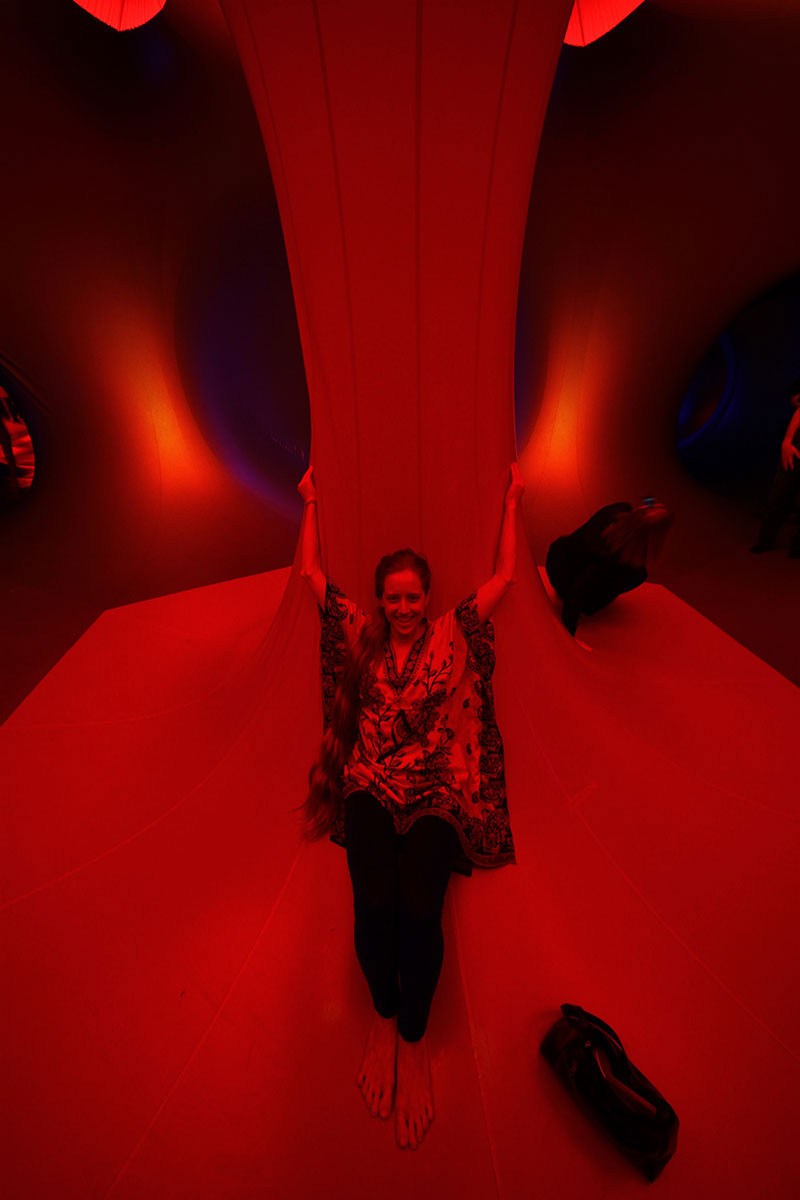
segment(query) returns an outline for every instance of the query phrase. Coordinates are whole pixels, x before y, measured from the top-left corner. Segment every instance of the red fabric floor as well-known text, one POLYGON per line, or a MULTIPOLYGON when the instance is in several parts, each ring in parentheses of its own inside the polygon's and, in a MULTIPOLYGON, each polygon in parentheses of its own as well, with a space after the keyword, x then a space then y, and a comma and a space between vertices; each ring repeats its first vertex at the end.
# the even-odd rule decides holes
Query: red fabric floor
POLYGON ((643 1180, 583 1121, 536 1052, 562 1000, 582 1004, 616 1026, 631 1056, 674 1105, 682 1121, 678 1152, 655 1186, 664 1198, 797 1196, 795 1073, 799 1048, 795 987, 799 818, 795 774, 798 690, 666 590, 649 584, 581 627, 582 647, 566 637, 543 589, 512 597, 498 615, 497 713, 504 736, 518 866, 453 881, 446 910, 446 959, 431 1024, 437 1120, 419 1152, 399 1152, 390 1125, 369 1119, 353 1081, 370 1006, 350 945, 350 901, 344 854, 327 843, 300 847, 295 814, 320 728, 314 607, 298 580, 281 570, 105 612, 0 731, 7 799, 3 932, 10 988, 5 990, 8 1197, 220 1198, 293 1197, 617 1197, 641 1192, 643 1180), (530 646, 511 649, 506 635, 529 604, 530 646))

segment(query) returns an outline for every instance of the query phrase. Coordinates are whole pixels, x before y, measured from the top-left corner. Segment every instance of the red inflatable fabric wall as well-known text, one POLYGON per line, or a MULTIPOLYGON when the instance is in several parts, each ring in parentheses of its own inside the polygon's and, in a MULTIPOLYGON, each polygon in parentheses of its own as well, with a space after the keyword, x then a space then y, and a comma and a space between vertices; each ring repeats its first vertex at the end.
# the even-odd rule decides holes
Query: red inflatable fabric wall
POLYGON ((513 458, 513 349, 519 263, 536 148, 563 35, 567 4, 384 4, 223 5, 246 72, 269 154, 288 252, 309 385, 313 432, 312 455, 323 497, 323 534, 330 571, 364 603, 370 601, 370 568, 389 547, 414 543, 428 553, 436 568, 435 600, 448 606, 491 572, 507 465, 513 458))
MULTIPOLYGON (((431 1025, 438 1120, 417 1155, 399 1153, 390 1126, 368 1120, 352 1080, 370 1007, 351 952, 351 899, 341 850, 299 843, 296 812, 320 732, 316 611, 296 572, 240 580, 106 612, 2 729, 10 787, 4 915, 12 989, 7 1002, 12 1195, 78 1196, 438 1195, 444 1189, 475 1197, 632 1195, 642 1181, 576 1114, 536 1051, 562 1000, 580 1003, 617 1026, 632 1056, 675 1105, 683 1122, 679 1151, 657 1186, 673 1197, 794 1195, 792 1070, 798 1055, 791 946, 798 915, 793 879, 798 827, 793 749, 797 690, 661 587, 646 586, 593 624, 584 645, 567 638, 528 552, 520 547, 518 587, 498 611, 496 690, 519 865, 453 882, 446 915, 447 956, 431 1025)), ((284 229, 309 387, 326 569, 356 599, 368 604, 370 572, 379 553, 409 541, 429 554, 435 573, 434 608, 446 608, 490 574, 508 463, 514 455, 512 371, 517 285, 536 146, 570 5, 527 1, 371 5, 364 2, 224 2, 265 139, 284 229)), ((532 469, 528 521, 544 490, 532 469)))

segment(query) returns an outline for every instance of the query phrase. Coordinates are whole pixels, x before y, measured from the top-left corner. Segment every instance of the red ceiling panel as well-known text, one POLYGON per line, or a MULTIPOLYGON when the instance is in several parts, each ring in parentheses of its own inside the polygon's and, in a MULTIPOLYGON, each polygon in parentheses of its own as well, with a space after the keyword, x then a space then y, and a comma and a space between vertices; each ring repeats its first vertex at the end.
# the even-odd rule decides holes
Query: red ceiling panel
POLYGON ((163 9, 166 0, 75 0, 79 5, 93 16, 116 29, 122 31, 138 27, 149 21, 163 9))
POLYGON ((606 34, 640 6, 643 0, 575 0, 574 6, 564 39, 567 44, 585 46, 606 34))

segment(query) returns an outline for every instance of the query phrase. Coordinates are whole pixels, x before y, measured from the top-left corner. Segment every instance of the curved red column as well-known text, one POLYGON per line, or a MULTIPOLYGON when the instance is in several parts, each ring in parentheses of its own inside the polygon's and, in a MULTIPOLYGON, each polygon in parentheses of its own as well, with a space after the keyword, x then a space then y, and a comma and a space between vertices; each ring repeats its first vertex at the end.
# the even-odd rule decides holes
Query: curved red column
POLYGON ((531 0, 458 4, 442 3, 250 3, 226 0, 222 4, 241 57, 267 147, 284 229, 309 387, 313 437, 312 458, 317 468, 328 569, 348 589, 368 602, 370 566, 386 551, 407 543, 423 549, 434 563, 435 602, 449 604, 491 571, 507 464, 513 459, 513 350, 519 267, 535 154, 570 4, 531 0))

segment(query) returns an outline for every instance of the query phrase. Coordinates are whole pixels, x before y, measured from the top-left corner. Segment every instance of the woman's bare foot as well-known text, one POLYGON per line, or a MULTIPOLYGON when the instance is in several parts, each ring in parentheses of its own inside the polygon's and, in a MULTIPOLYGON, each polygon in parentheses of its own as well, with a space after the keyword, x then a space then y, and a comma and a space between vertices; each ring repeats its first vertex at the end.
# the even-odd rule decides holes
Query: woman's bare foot
POLYGON ((361 1088, 365 1102, 372 1116, 387 1119, 391 1114, 395 1090, 397 1047, 397 1018, 384 1019, 376 1012, 368 1036, 362 1063, 356 1079, 357 1086, 361 1088))
POLYGON ((420 1145, 434 1118, 431 1066, 426 1037, 417 1042, 408 1042, 398 1039, 397 1060, 396 1129, 397 1142, 401 1148, 415 1149, 420 1145))

